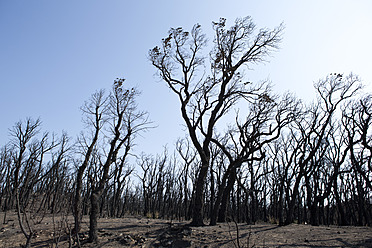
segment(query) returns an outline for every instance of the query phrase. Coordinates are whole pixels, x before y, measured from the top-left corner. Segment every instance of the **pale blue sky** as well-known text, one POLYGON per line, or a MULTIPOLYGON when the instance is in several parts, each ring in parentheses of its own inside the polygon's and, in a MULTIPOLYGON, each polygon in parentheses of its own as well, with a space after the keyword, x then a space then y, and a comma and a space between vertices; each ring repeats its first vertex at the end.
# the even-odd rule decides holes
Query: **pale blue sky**
POLYGON ((79 108, 94 91, 103 88, 109 89, 114 79, 120 77, 126 78, 127 82, 138 87, 143 92, 139 101, 140 107, 150 113, 150 117, 158 127, 144 134, 143 138, 138 139, 137 152, 153 153, 162 151, 162 146, 166 144, 171 147, 178 137, 183 135, 178 100, 155 75, 155 70, 146 58, 148 50, 157 45, 171 27, 183 27, 190 30, 194 23, 200 23, 207 34, 212 35, 211 22, 223 17, 227 18, 229 24, 237 17, 252 16, 258 27, 273 28, 283 22, 286 26, 281 47, 265 66, 256 66, 254 71, 247 72, 247 76, 251 81, 269 78, 276 86, 276 90, 282 92, 289 90, 295 92, 299 97, 310 101, 313 97, 312 83, 332 72, 343 73, 353 72, 359 75, 368 86, 366 90, 371 92, 372 78, 371 60, 372 56, 372 0, 336 0, 288 1, 284 0, 258 1, 249 0, 235 1, 205 1, 201 0, 181 1, 170 0, 158 1, 123 1, 114 0, 106 1, 86 0, 82 1, 18 0, 0 0, 0 102, 1 110, 0 133, 0 146, 9 140, 8 130, 19 120, 29 116, 43 119, 43 129, 59 134, 64 130, 74 138, 83 128, 79 108))

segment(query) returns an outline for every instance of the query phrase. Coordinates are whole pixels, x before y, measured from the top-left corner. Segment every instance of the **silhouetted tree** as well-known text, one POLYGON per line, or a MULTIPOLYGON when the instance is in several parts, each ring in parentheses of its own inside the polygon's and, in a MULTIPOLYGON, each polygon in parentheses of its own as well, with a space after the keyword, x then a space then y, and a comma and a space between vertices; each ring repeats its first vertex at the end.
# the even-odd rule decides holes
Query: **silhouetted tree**
POLYGON ((282 100, 276 102, 274 98, 269 96, 268 91, 261 94, 261 96, 249 106, 249 112, 244 122, 240 123, 237 115, 236 119, 236 123, 221 140, 214 138, 211 139, 218 146, 228 159, 229 163, 228 167, 224 173, 222 180, 219 186, 216 202, 214 207, 210 225, 215 225, 218 211, 218 220, 221 222, 225 221, 225 215, 227 208, 227 201, 233 186, 236 181, 236 171, 245 163, 248 165, 251 178, 251 192, 255 191, 254 186, 255 182, 253 168, 253 162, 262 160, 265 156, 264 151, 264 147, 271 142, 275 140, 280 136, 281 130, 297 116, 299 111, 299 103, 294 97, 289 94, 285 95, 282 100), (221 212, 220 208, 221 203, 221 212))
POLYGON ((130 149, 134 144, 132 142, 136 134, 149 128, 149 123, 146 112, 139 111, 137 107, 136 98, 139 93, 136 89, 126 89, 123 85, 125 79, 119 79, 114 82, 111 94, 107 97, 107 110, 106 115, 108 126, 104 144, 109 144, 108 148, 103 147, 103 152, 97 161, 98 168, 95 172, 94 179, 91 185, 92 189, 90 197, 90 219, 89 242, 96 242, 98 238, 97 233, 97 221, 99 213, 99 208, 100 198, 110 177, 110 173, 111 165, 114 163, 120 158, 125 159, 130 149))
POLYGON ((182 160, 180 162, 180 179, 181 183, 180 194, 183 195, 182 208, 183 216, 188 220, 190 219, 189 210, 191 197, 190 196, 189 181, 193 182, 193 178, 191 177, 190 172, 192 165, 195 164, 196 160, 197 153, 196 152, 191 145, 189 139, 179 139, 176 143, 176 149, 178 153, 182 160))
POLYGON ((48 189, 44 187, 47 180, 51 173, 55 172, 64 163, 66 151, 68 151, 67 136, 64 134, 60 140, 46 132, 39 136, 41 125, 40 119, 34 120, 28 117, 26 120, 17 122, 10 131, 11 137, 11 144, 13 151, 13 161, 9 165, 14 168, 10 170, 13 172, 13 186, 12 193, 16 203, 16 208, 19 224, 22 232, 26 238, 26 242, 25 247, 30 247, 34 233, 31 218, 33 212, 39 211, 43 207, 40 203, 43 194, 52 194, 53 187, 48 189), (48 161, 46 158, 47 155, 51 155, 52 161, 48 161))
POLYGON ((81 197, 83 185, 83 177, 86 169, 89 165, 91 161, 91 157, 96 145, 99 138, 100 133, 107 119, 106 117, 107 113, 107 103, 108 99, 106 98, 103 90, 100 90, 92 95, 90 99, 84 103, 85 104, 81 107, 84 117, 84 122, 89 129, 91 133, 86 134, 82 134, 79 139, 80 148, 83 158, 81 163, 77 169, 77 173, 75 182, 76 184, 75 195, 74 208, 74 212, 75 224, 74 231, 78 241, 78 234, 80 231, 80 224, 82 216, 82 201, 81 197))
POLYGON ((316 164, 312 163, 320 150, 332 129, 333 124, 332 120, 334 116, 340 108, 340 105, 355 95, 359 90, 361 86, 358 77, 351 74, 343 78, 341 74, 328 76, 323 80, 319 80, 315 87, 317 91, 317 102, 311 105, 306 112, 306 116, 302 119, 295 121, 298 132, 292 132, 294 138, 296 142, 295 148, 291 157, 294 164, 296 173, 294 177, 294 182, 291 196, 287 198, 288 209, 285 224, 289 224, 293 222, 294 215, 294 211, 298 197, 299 190, 302 179, 310 173, 316 168, 316 164))
POLYGON ((217 122, 232 109, 239 100, 257 98, 260 91, 259 87, 243 83, 242 66, 262 62, 271 51, 277 49, 281 39, 283 25, 273 30, 261 29, 254 35, 255 26, 250 17, 236 19, 235 23, 229 30, 225 26, 226 20, 221 18, 219 22, 213 22, 215 32, 214 45, 209 55, 203 54, 202 48, 206 46, 207 41, 205 35, 201 31, 201 26, 197 23, 190 32, 186 32, 182 28, 170 29, 168 37, 162 40, 162 46, 151 49, 149 53, 149 59, 158 71, 161 78, 166 82, 168 86, 178 97, 181 104, 181 115, 185 122, 191 140, 198 153, 201 163, 196 182, 193 203, 192 225, 198 226, 203 225, 203 200, 205 185, 205 180, 209 170, 210 162, 210 146, 217 122), (210 59, 210 65, 206 66, 208 55, 210 59), (204 70, 211 67, 210 72, 204 70))

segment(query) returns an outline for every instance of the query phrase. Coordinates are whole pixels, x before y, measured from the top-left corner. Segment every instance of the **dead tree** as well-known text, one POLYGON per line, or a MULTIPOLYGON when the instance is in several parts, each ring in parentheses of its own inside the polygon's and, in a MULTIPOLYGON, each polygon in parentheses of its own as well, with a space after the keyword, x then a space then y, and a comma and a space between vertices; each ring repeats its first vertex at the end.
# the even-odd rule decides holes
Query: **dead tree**
POLYGON ((240 123, 238 115, 236 118, 236 125, 226 135, 223 139, 219 140, 213 137, 212 140, 221 150, 228 159, 229 164, 225 172, 219 185, 218 191, 211 219, 210 225, 215 225, 218 212, 218 221, 222 222, 225 221, 225 215, 227 208, 228 197, 236 181, 236 171, 244 164, 249 165, 251 177, 252 191, 254 183, 253 162, 262 160, 264 157, 264 147, 278 138, 283 128, 297 116, 299 111, 299 103, 294 97, 289 94, 285 95, 282 100, 276 102, 274 98, 269 96, 269 92, 266 91, 255 101, 251 104, 248 115, 243 123, 240 123))
POLYGON ((127 164, 127 158, 129 151, 129 147, 131 146, 126 146, 126 150, 123 155, 119 160, 115 162, 115 168, 114 166, 112 185, 113 189, 113 193, 110 206, 111 208, 111 216, 114 217, 123 217, 124 213, 124 203, 121 207, 120 205, 123 193, 124 193, 124 189, 127 185, 130 179, 129 177, 130 177, 134 170, 134 167, 127 164))
MULTIPOLYGON (((356 194, 357 204, 358 219, 357 221, 358 225, 363 225, 364 223, 371 224, 370 213, 365 207, 369 205, 368 200, 367 192, 372 190, 371 170, 372 152, 371 137, 369 129, 371 123, 372 109, 371 99, 370 94, 359 99, 356 99, 348 104, 343 112, 343 126, 347 134, 348 140, 348 145, 350 149, 350 160, 354 173, 352 173, 353 181, 357 184, 352 186, 356 187, 355 191, 359 193, 356 194), (366 185, 367 190, 363 189, 366 185)), ((337 200, 338 208, 340 212, 343 224, 348 224, 348 218, 346 218, 346 212, 343 207, 341 200, 337 200)), ((355 200, 352 204, 356 204, 355 200)))
POLYGON ((202 52, 202 48, 206 46, 207 41, 205 35, 201 31, 201 26, 197 23, 190 32, 186 32, 182 28, 170 29, 169 36, 162 40, 161 47, 156 47, 150 50, 149 59, 168 86, 178 97, 181 104, 181 114, 187 128, 190 139, 198 153, 200 161, 200 167, 194 187, 192 225, 199 226, 204 225, 203 218, 203 198, 205 186, 205 180, 209 170, 210 162, 210 146, 216 126, 220 119, 228 113, 239 100, 257 98, 260 89, 248 83, 243 83, 242 66, 262 62, 271 51, 277 49, 281 39, 283 25, 273 30, 261 29, 254 35, 255 26, 250 17, 236 19, 235 23, 229 30, 225 26, 226 20, 222 18, 213 24, 215 32, 214 46, 209 55, 202 52), (208 55, 210 59, 210 65, 206 66, 208 55), (204 69, 211 68, 210 72, 204 69))
POLYGON ((126 151, 135 145, 132 142, 138 133, 147 129, 150 127, 146 112, 140 111, 137 109, 136 98, 140 93, 134 88, 126 89, 124 85, 124 79, 117 79, 114 83, 111 94, 108 96, 107 103, 107 132, 105 135, 104 144, 109 144, 108 147, 103 146, 102 155, 99 156, 96 166, 98 166, 98 170, 96 171, 94 176, 97 180, 92 180, 92 190, 90 196, 90 217, 89 240, 91 242, 95 242, 98 240, 97 231, 97 221, 99 213, 99 208, 100 198, 104 191, 107 183, 110 178, 110 171, 112 164, 120 158, 125 158, 127 151, 122 154, 123 150, 126 151))
MULTIPOLYGON (((48 169, 46 165, 48 164, 45 158, 48 153, 50 154, 60 143, 53 138, 50 141, 50 135, 45 133, 38 137, 40 130, 41 122, 39 119, 35 120, 28 118, 24 121, 17 122, 10 132, 12 138, 11 143, 13 146, 14 151, 13 172, 13 194, 15 197, 18 220, 21 230, 27 240, 25 247, 30 247, 34 235, 34 231, 31 222, 31 214, 38 207, 31 204, 34 201, 39 202, 37 198, 39 196, 35 190, 38 184, 42 184, 44 180, 57 165, 56 163, 48 169)), ((65 148, 61 149, 65 152, 65 148)))
POLYGON ((13 156, 13 149, 11 149, 10 145, 4 145, 0 150, 0 166, 1 197, 0 204, 1 208, 4 213, 3 225, 7 223, 6 217, 7 219, 7 211, 13 208, 14 204, 14 197, 12 193, 12 179, 13 171, 14 167, 12 166, 14 154, 13 156))
POLYGON ((20 201, 20 187, 23 180, 22 176, 24 176, 22 172, 26 170, 28 161, 27 157, 31 159, 33 154, 31 150, 28 155, 27 147, 33 138, 39 133, 41 122, 39 119, 35 121, 29 118, 24 122, 19 122, 15 125, 11 131, 11 135, 14 137, 13 143, 16 151, 14 165, 14 169, 13 180, 14 184, 13 189, 13 194, 16 200, 16 206, 19 224, 22 232, 26 238, 26 242, 25 247, 31 247, 32 237, 33 239, 34 232, 32 228, 29 223, 28 217, 20 201), (26 219, 27 230, 26 230, 24 219, 22 216, 23 214, 26 219))
POLYGON ((335 183, 341 174, 348 172, 348 170, 343 170, 342 166, 347 156, 349 148, 346 143, 346 135, 341 130, 341 126, 335 122, 331 121, 330 129, 327 131, 327 135, 325 136, 321 145, 310 162, 311 171, 304 175, 307 198, 307 205, 310 211, 310 224, 313 225, 326 224, 320 222, 322 217, 319 212, 322 205, 324 208, 324 200, 329 197, 335 184, 335 183))
POLYGON ((142 170, 142 175, 137 175, 140 180, 142 185, 141 186, 142 191, 143 207, 143 215, 146 216, 149 214, 153 204, 152 201, 153 196, 156 186, 155 176, 156 170, 155 166, 156 166, 154 159, 150 156, 148 155, 142 154, 140 158, 137 162, 137 163, 142 170))
POLYGON ((86 169, 90 163, 92 154, 95 147, 104 124, 105 124, 107 112, 107 99, 104 94, 104 90, 100 90, 92 95, 90 99, 84 103, 85 104, 81 107, 84 117, 84 122, 90 130, 90 134, 82 134, 79 139, 79 143, 81 151, 83 157, 81 163, 77 169, 77 173, 75 182, 76 186, 74 203, 73 207, 74 211, 74 218, 75 222, 74 231, 78 241, 78 234, 80 231, 80 224, 82 217, 82 201, 81 197, 83 186, 83 177, 86 169))
POLYGON ((182 211, 184 216, 186 220, 190 220, 189 210, 191 197, 190 196, 190 192, 189 185, 190 179, 192 183, 192 179, 190 176, 190 172, 192 164, 195 163, 196 158, 197 154, 195 150, 192 147, 190 143, 189 139, 179 139, 176 143, 176 149, 178 153, 182 160, 180 163, 182 164, 180 170, 181 170, 180 174, 181 186, 182 184, 180 191, 182 192, 181 195, 183 195, 182 206, 183 206, 182 211))
POLYGON ((294 181, 292 190, 287 189, 287 193, 292 192, 291 197, 287 196, 287 202, 288 206, 285 224, 289 224, 293 222, 294 218, 294 211, 302 179, 310 173, 314 168, 312 161, 323 144, 333 123, 332 120, 333 116, 339 111, 341 105, 349 99, 357 94, 361 87, 358 77, 351 74, 348 76, 344 77, 340 74, 327 76, 324 80, 320 80, 315 86, 317 93, 317 102, 309 107, 304 118, 296 121, 296 126, 294 126, 299 132, 293 132, 293 137, 297 143, 293 152, 295 154, 293 162, 296 167, 294 177, 294 181))
POLYGON ((372 159, 372 138, 370 134, 370 127, 372 123, 372 106, 371 95, 368 95, 350 102, 347 106, 343 112, 343 125, 348 135, 348 140, 350 148, 350 156, 353 167, 363 177, 366 182, 367 186, 372 190, 372 180, 370 179, 369 172, 372 171, 372 167, 371 163, 372 159))

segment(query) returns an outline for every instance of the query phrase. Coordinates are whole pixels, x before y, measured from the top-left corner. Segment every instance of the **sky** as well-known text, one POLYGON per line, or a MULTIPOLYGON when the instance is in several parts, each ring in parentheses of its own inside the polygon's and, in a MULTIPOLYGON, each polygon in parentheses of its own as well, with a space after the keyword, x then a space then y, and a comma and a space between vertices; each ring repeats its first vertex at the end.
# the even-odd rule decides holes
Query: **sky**
POLYGON ((191 0, 187 1, 165 0, 151 1, 140 0, 136 1, 60 0, 0 0, 0 147, 9 141, 9 129, 18 121, 29 117, 42 119, 43 130, 60 134, 65 131, 74 139, 84 128, 80 106, 96 91, 103 88, 109 90, 115 78, 125 78, 130 88, 136 86, 142 93, 138 101, 140 109, 147 111, 156 128, 151 129, 138 138, 134 153, 160 153, 165 145, 172 148, 178 137, 184 137, 185 131, 179 109, 178 99, 156 75, 156 71, 147 58, 148 51, 161 42, 171 27, 182 27, 189 31, 195 23, 199 23, 211 42, 213 41, 212 21, 217 21, 221 17, 226 18, 228 27, 238 17, 251 16, 258 28, 274 28, 283 22, 285 26, 280 50, 272 54, 267 63, 254 66, 246 74, 249 81, 270 80, 279 94, 289 90, 305 101, 311 101, 314 97, 313 83, 331 73, 353 73, 359 75, 366 86, 365 91, 372 92, 372 69, 371 65, 372 51, 372 0, 281 0, 243 0, 239 1, 231 0, 191 0))

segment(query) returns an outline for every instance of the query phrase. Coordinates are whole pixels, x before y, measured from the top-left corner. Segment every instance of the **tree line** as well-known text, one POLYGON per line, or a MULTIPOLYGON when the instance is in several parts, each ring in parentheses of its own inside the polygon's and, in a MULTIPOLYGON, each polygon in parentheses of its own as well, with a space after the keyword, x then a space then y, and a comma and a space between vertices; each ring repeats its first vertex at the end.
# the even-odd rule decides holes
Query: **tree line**
POLYGON ((85 128, 75 141, 64 132, 61 136, 42 131, 41 120, 29 118, 18 122, 10 129, 10 141, 0 149, 0 204, 6 224, 8 211, 16 210, 20 227, 26 239, 26 246, 30 246, 33 238, 33 226, 47 214, 58 214, 64 221, 61 225, 79 242, 82 217, 89 214, 89 242, 97 242, 97 218, 102 217, 123 217, 127 215, 141 215, 151 218, 190 220, 193 226, 212 225, 231 220, 253 224, 262 221, 285 225, 293 223, 309 223, 313 225, 371 225, 372 205, 371 159, 372 147, 370 126, 372 113, 371 95, 363 92, 363 86, 358 76, 352 74, 332 73, 315 83, 316 99, 308 105, 291 93, 276 94, 268 81, 254 83, 246 81, 246 74, 253 65, 264 62, 280 45, 284 28, 282 24, 273 29, 257 29, 250 17, 236 19, 232 27, 226 27, 226 20, 222 18, 213 24, 215 34, 211 45, 197 23, 189 33, 182 28, 172 28, 160 44, 149 51, 148 57, 160 77, 178 98, 180 105, 180 112, 187 130, 185 137, 179 139, 171 148, 165 147, 162 154, 131 153, 137 136, 152 127, 148 114, 137 106, 139 90, 127 87, 124 79, 116 79, 109 93, 102 90, 95 92, 81 107, 85 128), (74 215, 74 223, 68 223, 67 217, 74 215))

